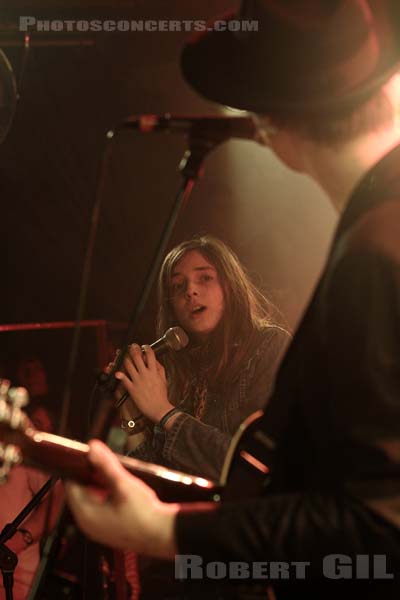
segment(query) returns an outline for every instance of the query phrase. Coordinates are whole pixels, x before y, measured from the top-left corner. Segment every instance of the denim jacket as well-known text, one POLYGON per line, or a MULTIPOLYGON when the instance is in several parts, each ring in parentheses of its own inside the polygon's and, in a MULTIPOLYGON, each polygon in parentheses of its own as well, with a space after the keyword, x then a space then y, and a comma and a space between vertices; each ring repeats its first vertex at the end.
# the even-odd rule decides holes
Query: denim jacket
POLYGON ((232 437, 244 419, 258 409, 264 407, 271 393, 275 374, 290 338, 285 330, 275 325, 265 329, 261 342, 236 379, 231 383, 223 394, 207 392, 205 410, 201 421, 190 414, 183 412, 177 416, 171 429, 167 432, 155 433, 152 440, 146 441, 131 454, 137 458, 163 464, 172 468, 218 481, 227 451, 232 437))

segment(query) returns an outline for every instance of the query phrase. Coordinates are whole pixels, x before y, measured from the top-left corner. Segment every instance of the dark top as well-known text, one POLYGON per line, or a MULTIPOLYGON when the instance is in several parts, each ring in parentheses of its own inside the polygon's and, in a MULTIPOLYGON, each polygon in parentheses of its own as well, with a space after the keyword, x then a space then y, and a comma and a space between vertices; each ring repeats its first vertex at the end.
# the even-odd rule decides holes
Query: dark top
MULTIPOLYGON (((354 192, 338 226, 324 273, 280 369, 274 391, 260 427, 278 444, 273 457, 271 493, 262 498, 223 505, 213 511, 194 513, 189 511, 179 514, 177 524, 177 537, 180 554, 200 554, 204 560, 283 561, 311 561, 306 577, 311 580, 308 595, 317 589, 316 579, 323 587, 323 599, 333 585, 321 567, 324 555, 385 554, 389 563, 388 569, 400 569, 400 534, 396 527, 367 508, 366 502, 372 498, 400 497, 400 147, 396 147, 363 178, 354 192)), ((374 586, 368 586, 364 598, 371 592, 374 586)), ((277 589, 284 583, 279 579, 277 589)))

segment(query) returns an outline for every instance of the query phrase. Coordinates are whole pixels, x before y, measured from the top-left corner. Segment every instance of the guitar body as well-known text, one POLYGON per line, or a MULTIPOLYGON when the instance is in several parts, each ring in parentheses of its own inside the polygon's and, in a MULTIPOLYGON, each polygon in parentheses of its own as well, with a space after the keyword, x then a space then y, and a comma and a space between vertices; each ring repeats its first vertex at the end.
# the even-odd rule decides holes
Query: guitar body
POLYGON ((232 440, 227 454, 221 475, 222 501, 228 501, 256 497, 264 494, 270 480, 270 467, 274 446, 273 441, 268 438, 259 427, 264 414, 262 410, 258 410, 247 418, 240 426, 232 440))

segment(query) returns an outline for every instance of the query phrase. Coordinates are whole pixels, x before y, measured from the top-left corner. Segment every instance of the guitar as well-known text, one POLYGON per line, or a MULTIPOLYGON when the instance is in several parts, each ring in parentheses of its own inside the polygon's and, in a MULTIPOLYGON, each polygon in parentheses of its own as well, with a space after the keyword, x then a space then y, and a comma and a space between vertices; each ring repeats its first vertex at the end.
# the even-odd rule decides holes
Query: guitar
MULTIPOLYGON (((261 495, 269 480, 269 470, 264 459, 266 452, 271 450, 271 444, 268 438, 259 428, 259 420, 263 415, 263 411, 257 411, 243 422, 232 440, 219 482, 213 482, 206 479, 128 457, 117 455, 120 462, 129 472, 143 480, 154 489, 160 499, 167 502, 214 501, 228 500, 261 495)), ((24 388, 10 388, 9 380, 0 380, 0 480, 5 479, 12 466, 21 462, 65 478, 73 479, 81 483, 104 487, 105 483, 88 460, 88 444, 36 430, 22 409, 28 403, 28 394, 24 388)), ((128 556, 135 558, 133 554, 114 551, 113 558, 104 559, 108 564, 113 563, 115 593, 118 600, 124 600, 128 597, 137 598, 139 580, 136 562, 130 577, 127 568, 128 556)), ((107 586, 112 583, 108 579, 107 586)))
MULTIPOLYGON (((215 501, 260 495, 268 482, 268 469, 262 455, 268 447, 268 439, 263 439, 263 435, 258 426, 263 411, 257 411, 243 422, 232 441, 219 482, 214 482, 203 478, 125 456, 117 455, 119 461, 130 473, 138 477, 154 489, 160 499, 167 502, 184 501, 215 501)), ((0 380, 0 462, 0 480, 5 479, 11 467, 21 462, 64 478, 72 479, 83 484, 104 487, 105 483, 88 460, 88 444, 56 435, 36 430, 22 409, 27 402, 27 391, 23 388, 10 388, 9 380, 0 380)))

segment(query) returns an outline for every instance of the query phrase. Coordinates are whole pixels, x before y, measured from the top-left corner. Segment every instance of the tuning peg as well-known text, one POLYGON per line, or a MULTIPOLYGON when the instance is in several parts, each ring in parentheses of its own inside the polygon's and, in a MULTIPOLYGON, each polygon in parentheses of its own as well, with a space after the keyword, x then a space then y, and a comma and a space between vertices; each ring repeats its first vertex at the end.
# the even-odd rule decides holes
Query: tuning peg
POLYGON ((2 399, 6 400, 10 386, 11 383, 10 380, 6 379, 0 379, 0 399, 2 399))
POLYGON ((22 456, 20 451, 18 447, 11 444, 3 445, 5 444, 0 444, 0 485, 6 482, 10 471, 13 466, 22 462, 22 456))
MULTIPOLYGON (((27 405, 29 401, 28 391, 22 387, 13 387, 8 389, 8 393, 5 400, 4 396, 0 396, 0 423, 7 423, 10 428, 14 430, 18 430, 22 428, 26 422, 26 415, 21 411, 21 407, 27 405)), ((4 389, 8 386, 5 384, 4 389)))
POLYGON ((21 408, 25 406, 29 403, 29 396, 26 388, 22 387, 11 387, 8 392, 8 398, 11 405, 15 408, 21 408))

